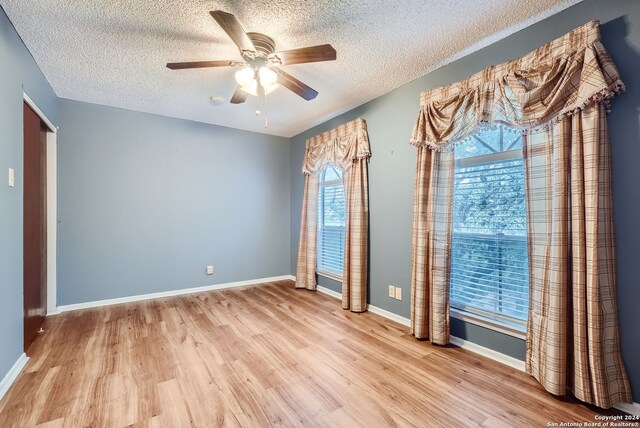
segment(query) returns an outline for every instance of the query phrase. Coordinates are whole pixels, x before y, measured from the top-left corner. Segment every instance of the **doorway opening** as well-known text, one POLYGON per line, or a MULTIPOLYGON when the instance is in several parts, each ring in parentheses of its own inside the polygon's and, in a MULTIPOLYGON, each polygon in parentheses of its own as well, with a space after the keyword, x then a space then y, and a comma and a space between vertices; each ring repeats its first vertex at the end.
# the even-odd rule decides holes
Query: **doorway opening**
POLYGON ((24 351, 27 352, 32 342, 41 330, 47 311, 47 292, 49 279, 48 272, 48 212, 47 202, 48 198, 47 179, 47 148, 48 134, 53 130, 41 113, 33 103, 29 103, 25 93, 25 100, 23 104, 23 124, 24 128, 23 153, 23 291, 24 313, 24 351))

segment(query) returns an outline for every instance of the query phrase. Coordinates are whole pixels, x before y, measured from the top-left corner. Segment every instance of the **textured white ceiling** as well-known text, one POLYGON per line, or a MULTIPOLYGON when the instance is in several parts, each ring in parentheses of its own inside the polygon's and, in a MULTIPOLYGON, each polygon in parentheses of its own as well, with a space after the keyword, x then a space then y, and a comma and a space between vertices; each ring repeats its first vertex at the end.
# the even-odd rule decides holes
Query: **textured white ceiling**
POLYGON ((0 0, 4 9, 59 97, 89 102, 289 137, 394 89, 444 64, 489 44, 576 3, 580 0, 371 0, 323 0, 305 1, 283 0, 220 1, 200 0, 0 0), (240 106, 227 103, 236 88, 232 68, 169 71, 164 65, 168 62, 231 59, 240 60, 239 51, 207 12, 216 8, 235 14, 245 30, 265 33, 275 39, 277 51, 330 42, 337 51, 337 60, 332 62, 290 65, 282 68, 320 92, 316 100, 306 101, 282 87, 269 95, 269 129, 264 128, 263 118, 255 116, 255 96, 240 106), (219 106, 209 102, 210 96, 222 96, 226 101, 219 106))

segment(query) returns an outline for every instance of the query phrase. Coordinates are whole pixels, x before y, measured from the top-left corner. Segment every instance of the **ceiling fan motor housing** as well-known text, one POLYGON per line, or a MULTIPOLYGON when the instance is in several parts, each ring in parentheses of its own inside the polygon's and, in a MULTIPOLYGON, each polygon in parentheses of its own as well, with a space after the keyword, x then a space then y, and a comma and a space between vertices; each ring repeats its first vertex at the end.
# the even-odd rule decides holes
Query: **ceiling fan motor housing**
POLYGON ((254 45, 256 50, 256 55, 266 58, 271 54, 275 52, 275 43, 273 39, 261 33, 249 32, 247 35, 254 45))

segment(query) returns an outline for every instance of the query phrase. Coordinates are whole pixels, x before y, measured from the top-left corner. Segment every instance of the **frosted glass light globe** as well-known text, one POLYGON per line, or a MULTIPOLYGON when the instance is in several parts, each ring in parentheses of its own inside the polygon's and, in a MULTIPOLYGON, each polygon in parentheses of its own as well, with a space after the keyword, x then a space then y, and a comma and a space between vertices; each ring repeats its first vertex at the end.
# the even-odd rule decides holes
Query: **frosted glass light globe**
POLYGON ((275 85, 277 88, 277 77, 278 79, 277 73, 270 69, 266 67, 261 67, 259 71, 260 81, 265 88, 270 87, 275 85))
MULTIPOLYGON (((249 67, 246 67, 235 73, 235 78, 241 89, 245 92, 251 95, 258 96, 256 74, 253 68, 249 67)), ((258 70, 258 74, 260 81, 265 93, 267 94, 279 87, 277 80, 278 77, 276 72, 266 67, 262 67, 258 70)))
POLYGON ((250 85, 252 81, 255 81, 255 75, 254 71, 251 67, 247 67, 242 69, 235 73, 235 78, 237 82, 241 87, 250 85))

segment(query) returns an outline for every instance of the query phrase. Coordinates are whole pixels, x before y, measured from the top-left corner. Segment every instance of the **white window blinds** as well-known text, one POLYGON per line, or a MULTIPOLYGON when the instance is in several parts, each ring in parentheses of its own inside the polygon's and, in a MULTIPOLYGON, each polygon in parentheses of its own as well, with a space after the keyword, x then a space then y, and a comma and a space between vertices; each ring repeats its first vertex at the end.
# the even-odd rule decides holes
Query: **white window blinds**
POLYGON ((503 135, 503 130, 490 130, 476 136, 475 141, 468 142, 456 149, 456 160, 450 294, 452 307, 510 323, 523 324, 527 320, 528 302, 528 250, 526 236, 526 216, 523 161, 521 157, 521 140, 518 134, 503 135))
POLYGON ((318 272, 341 277, 343 270, 345 223, 345 196, 341 170, 334 166, 327 166, 321 174, 320 181, 318 209, 317 268, 318 272))

